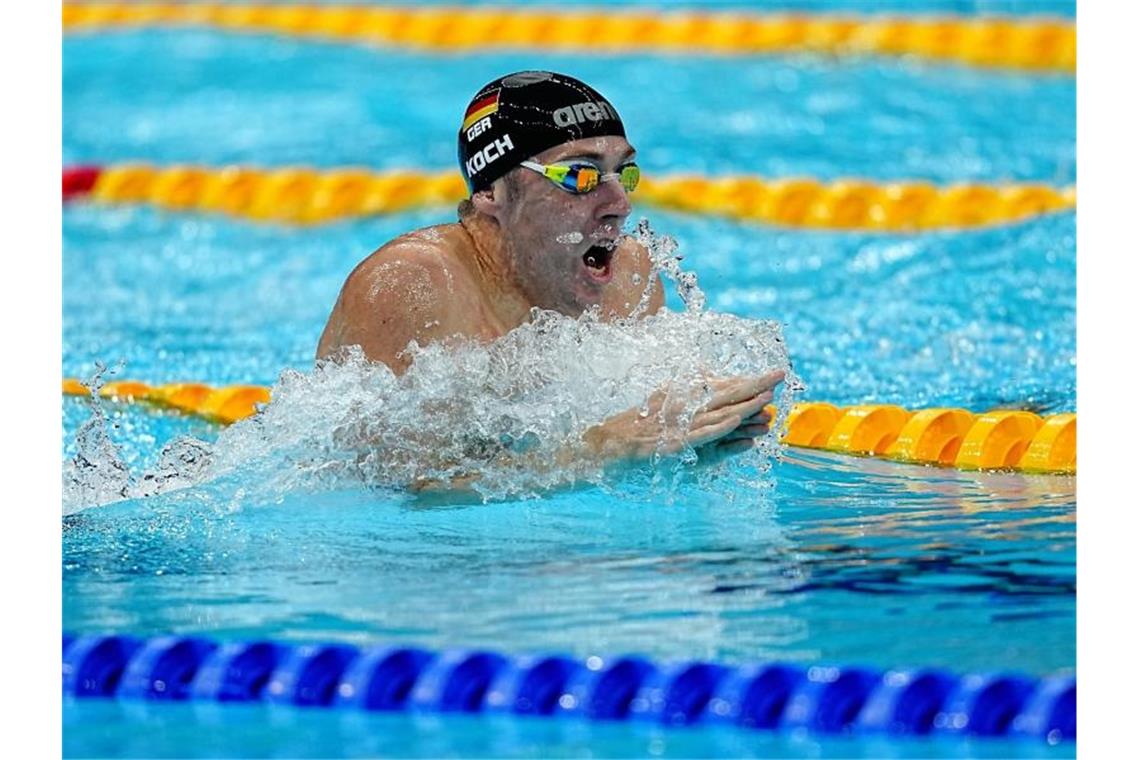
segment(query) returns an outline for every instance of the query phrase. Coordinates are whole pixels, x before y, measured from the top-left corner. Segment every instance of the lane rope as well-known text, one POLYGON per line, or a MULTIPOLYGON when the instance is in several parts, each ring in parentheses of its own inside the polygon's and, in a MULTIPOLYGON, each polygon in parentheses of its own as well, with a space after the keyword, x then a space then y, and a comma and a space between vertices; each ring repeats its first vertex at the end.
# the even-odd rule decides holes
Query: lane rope
MULTIPOLYGON (((1067 413, 1042 416, 1026 411, 997 410, 978 414, 959 408, 934 408, 912 411, 896 405, 856 405, 843 407, 819 401, 793 404, 780 440, 790 446, 918 464, 970 470, 997 470, 1068 475, 1076 474, 1076 413, 1067 413)), ((271 402, 268 386, 238 385, 216 388, 200 383, 179 383, 153 386, 137 380, 109 381, 98 390, 101 397, 122 402, 142 402, 175 410, 225 425, 255 414, 259 405, 271 402)), ((63 394, 87 396, 91 390, 74 378, 63 379, 63 394)))
POLYGON ((1009 672, 957 675, 936 667, 882 671, 874 668, 761 664, 733 666, 701 661, 657 663, 640 656, 591 656, 581 661, 558 653, 517 656, 486 650, 454 649, 437 652, 410 646, 357 647, 338 643, 291 644, 266 640, 218 642, 197 636, 161 636, 147 639, 123 635, 65 636, 63 640, 63 691, 66 698, 108 698, 206 703, 256 703, 348 710, 482 713, 609 721, 639 721, 667 726, 732 725, 753 729, 872 735, 885 733, 955 737, 1009 737, 1058 743, 1076 739, 1076 676, 1063 672, 1041 679, 1009 672))
POLYGON ((539 49, 545 52, 568 52, 750 55, 807 52, 832 55, 877 55, 907 56, 986 67, 1073 73, 1076 67, 1076 30, 1073 22, 1059 18, 971 17, 940 16, 922 17, 760 14, 719 12, 605 12, 588 10, 378 7, 331 5, 120 3, 73 3, 64 3, 62 20, 65 32, 156 26, 202 26, 232 32, 265 33, 342 42, 403 46, 418 50, 470 54, 474 52, 539 49))
MULTIPOLYGON (((99 397, 127 403, 142 402, 155 406, 169 408, 216 423, 229 424, 257 413, 257 404, 267 404, 270 400, 270 389, 264 386, 252 385, 233 385, 216 388, 202 383, 180 383, 153 385, 131 380, 106 382, 99 390, 99 397)), ((71 396, 88 396, 91 392, 89 388, 76 379, 67 378, 63 382, 63 394, 71 396)))
MULTIPOLYGON (((709 177, 676 175, 644 179, 631 199, 662 208, 790 227, 882 231, 915 231, 986 226, 1020 221, 1034 216, 1076 208, 1076 187, 1057 188, 1039 183, 992 185, 965 183, 942 187, 923 181, 880 183, 855 179, 827 183, 805 178, 771 179, 755 176, 709 177)), ((74 201, 83 198, 106 204, 148 204, 172 211, 212 212, 255 221, 309 225, 362 216, 402 212, 412 209, 456 203, 468 195, 458 172, 372 171, 363 168, 323 169, 292 167, 269 169, 239 166, 217 168, 189 165, 159 167, 139 162, 105 166, 88 165, 66 168, 63 173, 63 200, 74 201)))

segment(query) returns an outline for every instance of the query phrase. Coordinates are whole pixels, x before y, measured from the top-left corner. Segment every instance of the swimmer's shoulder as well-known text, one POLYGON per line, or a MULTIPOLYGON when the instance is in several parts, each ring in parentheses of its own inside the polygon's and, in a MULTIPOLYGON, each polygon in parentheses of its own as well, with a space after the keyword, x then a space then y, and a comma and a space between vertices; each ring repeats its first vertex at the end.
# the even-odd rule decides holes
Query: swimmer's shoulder
POLYGON ((446 312, 448 304, 464 300, 476 286, 465 263, 465 253, 461 248, 470 243, 457 223, 424 228, 404 234, 383 245, 358 264, 348 277, 341 294, 342 300, 356 302, 367 310, 400 309, 406 304, 418 310, 433 309, 446 312))
POLYGON ((369 289, 409 280, 414 282, 426 279, 449 290, 454 289, 458 280, 466 279, 467 273, 461 248, 469 243, 459 224, 445 224, 415 230, 404 234, 383 245, 358 264, 346 280, 346 287, 363 287, 369 289))
POLYGON ((466 240, 454 225, 439 225, 410 232, 385 244, 361 261, 348 276, 318 346, 318 356, 327 356, 348 345, 360 345, 369 359, 384 361, 394 368, 400 363, 395 356, 414 340, 423 344, 466 332, 462 310, 464 303, 472 298, 473 283, 458 248, 466 240))

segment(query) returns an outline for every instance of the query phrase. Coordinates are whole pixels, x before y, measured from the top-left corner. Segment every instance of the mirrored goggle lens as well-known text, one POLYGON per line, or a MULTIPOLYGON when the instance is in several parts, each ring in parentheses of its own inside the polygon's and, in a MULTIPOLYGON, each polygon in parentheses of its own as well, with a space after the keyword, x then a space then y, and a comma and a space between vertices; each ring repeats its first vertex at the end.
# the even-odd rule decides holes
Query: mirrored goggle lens
POLYGON ((635 190, 639 183, 640 179, 640 168, 635 164, 628 164, 620 168, 619 181, 627 192, 631 192, 635 190))
POLYGON ((561 181, 562 186, 575 193, 584 193, 592 191, 598 185, 600 173, 595 166, 574 164, 569 167, 566 174, 561 181))

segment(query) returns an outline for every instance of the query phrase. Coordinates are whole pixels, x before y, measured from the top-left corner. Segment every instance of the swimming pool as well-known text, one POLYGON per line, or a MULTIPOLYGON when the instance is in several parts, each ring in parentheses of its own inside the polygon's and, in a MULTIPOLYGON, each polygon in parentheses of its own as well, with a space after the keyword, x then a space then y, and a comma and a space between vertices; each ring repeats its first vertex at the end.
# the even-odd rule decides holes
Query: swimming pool
MULTIPOLYGON (((1075 667, 1075 477, 959 472, 791 449, 770 467, 760 456, 710 472, 668 466, 620 473, 604 484, 453 504, 324 476, 302 430, 242 436, 190 417, 105 402, 109 437, 138 491, 165 446, 182 434, 207 441, 239 464, 222 476, 143 498, 71 490, 64 535, 64 625, 68 633, 195 634, 226 641, 253 640, 489 648, 509 653, 562 652, 579 658, 636 652, 654 659, 946 668, 958 673, 1010 670, 1038 677, 1075 667)), ((546 66, 590 81, 619 106, 648 176, 678 172, 983 182, 1036 181, 1063 187, 1076 179, 1074 78, 880 58, 540 54, 494 51, 462 57, 195 29, 69 35, 64 42, 64 165, 122 163, 451 169, 456 112, 478 86, 507 70, 546 66), (685 119, 661 105, 686 103, 685 119)), ((634 206, 659 233, 675 237, 712 310, 752 320, 778 320, 805 399, 969 408, 1024 405, 1048 412, 1075 411, 1075 222, 1071 211, 988 228, 896 234, 782 228, 634 206)), ((453 219, 454 209, 439 207, 300 229, 209 215, 79 203, 64 210, 64 375, 89 378, 98 362, 124 365, 117 375, 155 382, 276 383, 286 367, 310 373, 316 338, 346 273, 370 250, 408 228, 453 219)), ((253 707, 79 701, 64 705, 67 755, 632 755, 1072 755, 1073 745, 951 738, 902 740, 480 717, 367 715, 253 707)), ((70 461, 91 404, 64 399, 63 455, 70 461)), ((310 397, 316 418, 345 413, 335 398, 310 397)))

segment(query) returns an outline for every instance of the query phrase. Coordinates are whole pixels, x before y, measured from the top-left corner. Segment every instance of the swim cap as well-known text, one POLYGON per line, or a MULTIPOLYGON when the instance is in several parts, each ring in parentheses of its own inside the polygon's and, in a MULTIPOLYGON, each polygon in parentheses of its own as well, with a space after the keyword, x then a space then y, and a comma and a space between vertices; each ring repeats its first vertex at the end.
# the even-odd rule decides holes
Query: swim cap
POLYGON ((624 127, 614 107, 597 91, 575 78, 547 71, 524 71, 510 74, 495 80, 479 90, 466 110, 458 136, 458 156, 461 170, 471 193, 484 189, 522 162, 551 147, 585 137, 598 136, 625 136, 624 127))

